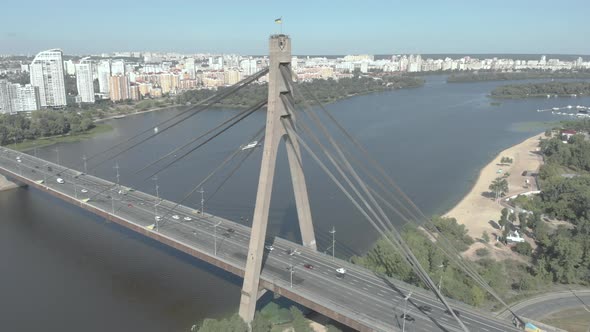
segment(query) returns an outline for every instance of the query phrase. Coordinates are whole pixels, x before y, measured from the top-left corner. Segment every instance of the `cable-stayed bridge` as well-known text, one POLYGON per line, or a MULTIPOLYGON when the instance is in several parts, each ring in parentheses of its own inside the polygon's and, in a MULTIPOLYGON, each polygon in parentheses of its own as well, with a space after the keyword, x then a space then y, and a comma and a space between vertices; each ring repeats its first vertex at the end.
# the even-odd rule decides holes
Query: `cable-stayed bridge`
MULTIPOLYGON (((326 133, 326 139, 320 139, 296 116, 290 67, 291 55, 290 39, 283 34, 270 37, 270 67, 256 74, 159 124, 160 130, 153 133, 149 128, 130 139, 84 160, 84 170, 69 168, 6 148, 0 148, 0 173, 71 203, 121 225, 244 278, 239 314, 248 322, 253 318, 257 299, 267 291, 283 296, 355 329, 365 331, 519 331, 511 322, 498 319, 492 314, 444 298, 394 228, 385 210, 395 211, 404 219, 419 219, 416 206, 407 206, 400 200, 397 205, 382 194, 387 188, 370 171, 367 178, 358 174, 352 166, 355 162, 327 132, 326 128, 318 121, 318 131, 326 133), (159 167, 149 178, 178 162, 262 107, 267 106, 267 125, 248 141, 264 141, 262 161, 252 228, 183 205, 184 201, 199 189, 220 168, 240 154, 244 154, 245 147, 236 150, 179 202, 173 202, 120 185, 117 165, 117 183, 90 175, 86 168, 87 161, 97 165, 111 160, 205 109, 266 74, 270 75, 268 98, 241 112, 144 167, 139 172, 159 167), (375 274, 363 268, 317 251, 303 168, 301 148, 310 155, 375 228, 401 252, 423 282, 434 294, 399 281, 375 274), (286 145, 303 245, 279 238, 267 239, 266 232, 277 150, 283 141, 286 145), (366 184, 372 179, 377 182, 377 190, 366 184), (321 152, 314 152, 313 145, 320 148, 321 152), (333 153, 326 150, 330 146, 334 147, 333 153), (306 133, 311 142, 303 138, 306 133)), ((444 245, 444 236, 435 234, 442 251, 493 295, 493 290, 464 262, 458 261, 453 249, 444 245)), ((317 117, 309 115, 316 122, 317 117)))
MULTIPOLYGON (((358 330, 393 331, 401 329, 401 315, 405 296, 413 292, 407 304, 410 314, 417 320, 408 324, 416 325, 410 330, 423 331, 460 331, 453 318, 444 313, 444 308, 431 294, 401 282, 378 277, 369 271, 341 260, 280 238, 275 238, 273 251, 267 252, 261 275, 262 288, 283 296, 358 330), (348 271, 343 278, 339 278, 336 269, 342 267, 348 271), (432 306, 432 312, 421 312, 418 306, 427 305, 432 306), (295 267, 291 286, 290 264, 295 267), (304 264, 313 264, 313 270, 305 269, 304 264)), ((0 148, 0 172, 8 177, 55 196, 121 225, 207 262, 239 276, 243 276, 250 237, 250 229, 237 223, 207 214, 202 216, 198 210, 184 206, 177 207, 173 213, 181 218, 179 222, 164 223, 154 230, 155 217, 154 204, 158 204, 159 214, 172 209, 176 204, 142 192, 125 189, 125 194, 119 194, 116 184, 75 170, 64 170, 65 167, 6 148, 0 148), (59 173, 64 184, 57 183, 55 175, 59 173), (104 188, 114 188, 105 192, 104 188), (21 156, 18 163, 16 156, 21 156)), ((506 331, 515 330, 508 322, 495 319, 491 315, 457 303, 457 307, 466 324, 473 331, 506 331)))

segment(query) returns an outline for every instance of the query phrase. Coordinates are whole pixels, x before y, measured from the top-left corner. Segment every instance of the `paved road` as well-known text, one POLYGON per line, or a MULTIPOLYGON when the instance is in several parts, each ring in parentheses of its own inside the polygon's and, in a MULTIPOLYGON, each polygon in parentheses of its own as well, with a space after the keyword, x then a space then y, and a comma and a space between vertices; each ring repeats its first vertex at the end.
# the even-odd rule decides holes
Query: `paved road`
MULTIPOLYGON (((513 311, 522 316, 535 320, 541 320, 549 314, 571 308, 584 308, 584 305, 590 316, 590 289, 588 290, 584 290, 566 291, 549 293, 519 302, 511 307, 513 311)), ((497 316, 504 319, 508 319, 511 316, 509 312, 503 311, 497 316)))
MULTIPOLYGON (((298 295, 321 306, 363 323, 377 331, 400 331, 402 326, 401 314, 404 310, 404 297, 411 292, 411 297, 407 304, 407 312, 416 320, 406 322, 406 331, 461 331, 452 317, 444 313, 443 306, 427 292, 402 282, 377 276, 367 270, 338 259, 333 260, 331 256, 316 252, 280 238, 267 240, 275 249, 267 253, 262 272, 261 278, 281 288, 293 291, 298 295), (335 270, 342 266, 348 271, 344 277, 339 278, 335 270), (295 266, 291 285, 290 265, 295 266), (432 309, 425 311, 418 308, 425 305, 432 309), (313 265, 313 269, 304 268, 305 263, 313 265)), ((80 200, 81 205, 86 204, 140 226, 167 237, 191 247, 233 267, 244 270, 249 240, 250 228, 215 216, 207 215, 203 216, 196 210, 140 192, 117 186, 113 183, 75 170, 67 170, 63 167, 32 156, 0 147, 0 171, 19 175, 35 182, 45 190, 58 192, 80 200), (156 228, 156 214, 162 217, 156 228), (59 184, 56 177, 62 177, 65 183, 59 184)), ((502 320, 490 313, 482 312, 463 304, 450 301, 460 311, 462 320, 471 331, 518 331, 506 319, 502 320)))

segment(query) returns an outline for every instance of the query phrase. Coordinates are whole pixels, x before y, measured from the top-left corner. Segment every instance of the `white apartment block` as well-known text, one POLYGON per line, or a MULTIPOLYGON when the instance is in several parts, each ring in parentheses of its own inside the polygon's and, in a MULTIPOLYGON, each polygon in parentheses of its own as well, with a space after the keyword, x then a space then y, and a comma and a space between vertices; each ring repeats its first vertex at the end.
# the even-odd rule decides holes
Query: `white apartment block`
POLYGON ((79 64, 75 64, 76 70, 76 81, 78 93, 80 97, 81 102, 86 103, 95 103, 94 89, 92 69, 92 65, 91 61, 86 59, 82 59, 79 64))
POLYGON ((52 49, 38 53, 30 66, 30 79, 31 85, 39 88, 41 107, 60 107, 66 105, 66 97, 64 77, 64 71, 62 57, 62 51, 58 49, 52 49))
POLYGON ((111 74, 111 65, 110 60, 102 60, 104 61, 100 61, 97 68, 99 85, 99 92, 104 94, 108 94, 109 92, 109 82, 111 74))
POLYGON ((34 111, 40 109, 39 89, 29 84, 22 86, 16 83, 11 83, 6 80, 0 80, 0 113, 7 114, 11 114, 24 111, 27 112, 34 111))

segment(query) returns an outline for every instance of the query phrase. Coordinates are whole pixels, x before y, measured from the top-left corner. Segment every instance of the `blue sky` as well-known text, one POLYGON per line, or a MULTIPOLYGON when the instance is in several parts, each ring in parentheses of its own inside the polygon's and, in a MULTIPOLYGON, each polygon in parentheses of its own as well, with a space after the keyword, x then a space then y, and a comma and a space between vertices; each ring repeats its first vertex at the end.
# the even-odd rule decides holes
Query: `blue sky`
POLYGON ((158 1, 145 0, 141 1, 28 0, 24 1, 6 1, 1 5, 2 13, 0 21, 0 54, 33 53, 50 48, 62 48, 66 54, 84 54, 122 50, 198 52, 216 52, 250 54, 266 54, 268 34, 279 32, 273 19, 283 16, 283 32, 293 37, 293 54, 340 54, 363 53, 380 54, 403 53, 545 53, 590 54, 590 1, 567 0, 561 1, 500 0, 492 1, 471 0, 407 1, 348 1, 299 0, 293 1, 200 1, 196 0, 158 1))

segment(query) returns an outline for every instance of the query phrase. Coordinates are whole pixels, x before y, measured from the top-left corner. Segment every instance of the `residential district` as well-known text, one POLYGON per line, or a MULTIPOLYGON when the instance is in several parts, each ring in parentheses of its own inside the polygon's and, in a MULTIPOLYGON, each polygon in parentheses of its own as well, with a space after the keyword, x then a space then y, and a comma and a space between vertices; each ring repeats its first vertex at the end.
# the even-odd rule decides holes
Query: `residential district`
MULTIPOLYGON (((66 56, 66 61, 61 49, 51 49, 37 54, 32 60, 28 57, 0 56, 0 77, 9 77, 0 80, 0 113, 30 112, 44 108, 57 109, 70 105, 95 102, 109 99, 113 102, 163 97, 194 89, 215 89, 219 87, 232 85, 268 65, 268 58, 234 55, 160 53, 148 52, 119 52, 86 57, 66 56), (76 81, 77 94, 67 93, 66 82, 68 77, 76 81), (24 84, 13 82, 10 77, 30 77, 30 83, 24 84)), ((372 55, 347 55, 339 58, 319 57, 293 57, 292 66, 299 80, 332 79, 337 80, 344 77, 352 77, 354 72, 416 73, 421 72, 490 70, 499 71, 542 70, 548 71, 590 69, 590 61, 584 62, 581 57, 571 61, 542 57, 538 60, 520 60, 500 58, 479 59, 467 56, 456 59, 449 58, 441 59, 423 58, 419 55, 396 55, 378 60, 372 55)), ((259 81, 264 84, 265 78, 259 81)))

